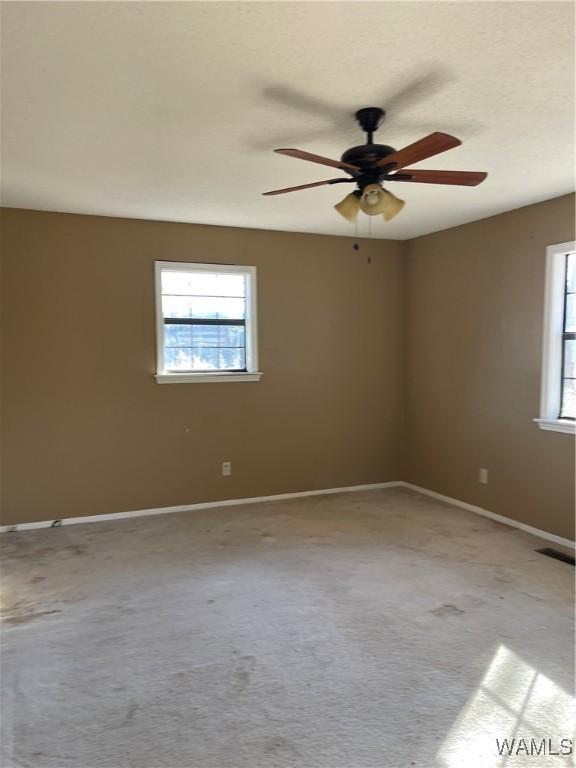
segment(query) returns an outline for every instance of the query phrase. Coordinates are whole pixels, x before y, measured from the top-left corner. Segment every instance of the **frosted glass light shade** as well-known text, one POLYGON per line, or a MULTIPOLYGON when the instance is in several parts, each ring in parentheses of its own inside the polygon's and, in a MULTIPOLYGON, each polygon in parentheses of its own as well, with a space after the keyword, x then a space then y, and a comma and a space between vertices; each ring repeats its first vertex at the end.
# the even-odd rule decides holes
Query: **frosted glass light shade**
POLYGON ((360 208, 360 204, 358 196, 354 193, 350 193, 340 202, 334 206, 335 210, 347 220, 353 224, 356 220, 360 208))
POLYGON ((382 215, 386 221, 392 220, 404 207, 405 203, 394 195, 377 184, 372 184, 365 187, 359 202, 361 210, 368 215, 382 215))

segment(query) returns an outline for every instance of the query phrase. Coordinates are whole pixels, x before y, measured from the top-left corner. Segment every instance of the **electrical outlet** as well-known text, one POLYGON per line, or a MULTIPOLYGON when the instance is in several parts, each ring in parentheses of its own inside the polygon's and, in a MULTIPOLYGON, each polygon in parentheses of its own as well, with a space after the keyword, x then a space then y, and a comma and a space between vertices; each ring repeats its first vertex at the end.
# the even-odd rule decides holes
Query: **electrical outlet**
POLYGON ((232 463, 228 461, 224 462, 222 462, 222 475, 223 477, 227 477, 231 476, 232 472, 232 463))
POLYGON ((480 468, 479 471, 479 483, 482 484, 488 484, 488 469, 484 468, 480 468))

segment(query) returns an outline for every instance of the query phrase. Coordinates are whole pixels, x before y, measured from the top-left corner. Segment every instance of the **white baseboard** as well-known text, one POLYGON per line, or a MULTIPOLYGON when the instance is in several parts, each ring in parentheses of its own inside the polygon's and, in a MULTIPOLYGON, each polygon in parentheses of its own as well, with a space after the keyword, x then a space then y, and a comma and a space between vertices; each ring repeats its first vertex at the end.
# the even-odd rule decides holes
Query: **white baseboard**
POLYGON ((276 501, 321 495, 325 495, 399 487, 405 484, 401 481, 390 481, 386 482, 344 487, 278 494, 274 495, 196 503, 192 504, 114 513, 77 517, 0 526, 0 533, 10 532, 83 523, 89 523, 172 513, 214 508, 276 501))
POLYGON ((419 493, 515 528, 570 549, 576 549, 576 543, 570 540, 476 506, 405 481, 391 481, 379 483, 279 494, 274 495, 225 500, 166 507, 79 517, 63 518, 59 520, 51 520, 0 526, 0 533, 2 533, 83 523, 90 523, 206 509, 276 501, 322 495, 326 495, 400 487, 404 487, 419 493))
POLYGON ((567 548, 572 549, 576 549, 576 542, 570 540, 501 515, 472 504, 455 499, 408 482, 402 482, 401 485, 414 491, 466 510, 501 523, 518 529, 527 533, 552 542, 567 548))

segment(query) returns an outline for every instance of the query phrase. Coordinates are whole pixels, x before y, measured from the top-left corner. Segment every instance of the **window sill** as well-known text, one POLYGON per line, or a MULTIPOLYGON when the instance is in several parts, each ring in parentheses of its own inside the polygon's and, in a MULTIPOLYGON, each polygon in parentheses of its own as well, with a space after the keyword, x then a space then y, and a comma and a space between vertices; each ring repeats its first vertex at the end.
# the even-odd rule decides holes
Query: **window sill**
POLYGON ((570 434, 576 434, 576 422, 563 419, 549 419, 539 418, 534 420, 538 427, 543 430, 560 432, 570 434))
POLYGON ((261 372, 246 373, 248 372, 236 373, 217 372, 219 373, 182 373, 158 374, 155 376, 157 384, 192 383, 206 383, 239 382, 259 381, 262 375, 261 372))

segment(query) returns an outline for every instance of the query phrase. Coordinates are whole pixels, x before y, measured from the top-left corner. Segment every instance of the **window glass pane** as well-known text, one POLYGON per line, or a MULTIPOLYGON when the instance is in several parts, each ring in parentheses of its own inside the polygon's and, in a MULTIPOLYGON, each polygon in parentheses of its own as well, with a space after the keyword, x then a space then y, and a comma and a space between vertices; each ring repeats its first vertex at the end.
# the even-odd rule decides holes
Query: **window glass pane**
POLYGON ((219 353, 219 367, 222 369, 245 369, 245 350, 242 348, 220 348, 219 353))
POLYGON ((568 418, 576 418, 576 381, 573 379, 563 379, 562 398, 562 404, 561 417, 568 418))
POLYGON ((188 325, 175 325, 169 324, 164 326, 164 331, 165 347, 188 347, 192 346, 192 326, 188 325))
POLYGON ((245 347, 245 326, 194 325, 170 324, 164 324, 165 347, 245 347))
POLYGON ((563 374, 565 378, 576 378, 576 340, 566 340, 564 343, 564 354, 563 367, 564 365, 563 374))
POLYGON ((165 351, 165 366, 167 370, 173 370, 177 371, 188 370, 214 370, 219 368, 218 361, 219 351, 215 348, 193 348, 167 348, 165 351))
POLYGON ((162 294, 205 296, 245 297, 245 276, 236 274, 223 274, 204 272, 179 272, 168 270, 162 272, 162 294))
POLYGON ((193 341, 192 343, 194 347, 219 347, 219 326, 194 325, 190 327, 193 328, 193 341))
POLYGON ((172 370, 176 371, 181 370, 192 370, 192 352, 191 348, 178 348, 172 347, 170 348, 165 348, 165 354, 164 352, 166 370, 172 370))
POLYGON ((192 370, 215 370, 219 368, 219 351, 215 348, 202 348, 196 347, 191 350, 192 356, 192 370))
POLYGON ((571 292, 576 292, 576 253, 570 253, 567 257, 567 274, 566 272, 567 280, 567 290, 571 292))
POLYGON ((245 344, 245 330, 243 326, 212 326, 194 325, 192 345, 198 347, 204 346, 217 347, 243 347, 245 344))
POLYGON ((564 330, 567 332, 572 332, 576 331, 576 294, 567 294, 566 297, 565 322, 564 330))
POLYGON ((223 326, 219 326, 219 345, 223 347, 245 347, 245 326, 223 326))
POLYGON ((167 370, 177 371, 188 370, 236 370, 245 368, 245 350, 241 348, 224 348, 204 347, 172 348, 165 349, 165 366, 167 370))
POLYGON ((184 297, 163 295, 162 300, 163 317, 187 318, 226 319, 243 319, 245 315, 245 300, 236 298, 196 297, 184 297))

